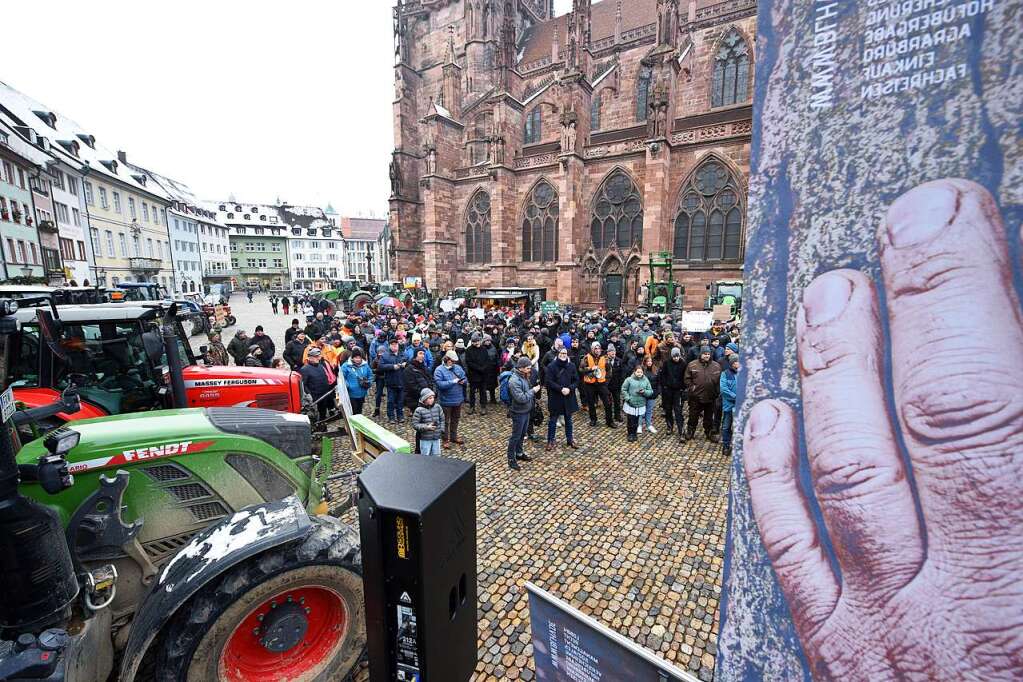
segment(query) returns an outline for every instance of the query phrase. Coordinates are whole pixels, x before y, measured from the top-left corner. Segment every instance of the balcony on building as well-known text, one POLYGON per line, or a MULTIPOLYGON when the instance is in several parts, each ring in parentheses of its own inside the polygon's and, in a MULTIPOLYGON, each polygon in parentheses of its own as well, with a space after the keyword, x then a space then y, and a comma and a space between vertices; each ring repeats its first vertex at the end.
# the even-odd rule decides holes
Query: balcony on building
POLYGON ((129 268, 132 272, 140 274, 153 274, 160 271, 162 263, 160 259, 147 257, 131 257, 129 260, 129 268))
POLYGON ((58 233, 58 228, 57 224, 53 221, 49 220, 43 220, 38 222, 37 226, 40 232, 54 233, 58 233))

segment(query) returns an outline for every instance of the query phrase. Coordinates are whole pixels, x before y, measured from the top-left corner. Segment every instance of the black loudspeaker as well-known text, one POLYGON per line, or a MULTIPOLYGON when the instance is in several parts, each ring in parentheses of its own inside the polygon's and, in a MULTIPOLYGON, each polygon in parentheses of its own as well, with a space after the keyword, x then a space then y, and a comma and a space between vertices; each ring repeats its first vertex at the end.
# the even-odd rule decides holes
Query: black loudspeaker
POLYGON ((462 682, 469 679, 477 664, 476 481, 474 464, 455 459, 390 453, 381 456, 359 475, 359 511, 370 672, 371 682, 462 682))

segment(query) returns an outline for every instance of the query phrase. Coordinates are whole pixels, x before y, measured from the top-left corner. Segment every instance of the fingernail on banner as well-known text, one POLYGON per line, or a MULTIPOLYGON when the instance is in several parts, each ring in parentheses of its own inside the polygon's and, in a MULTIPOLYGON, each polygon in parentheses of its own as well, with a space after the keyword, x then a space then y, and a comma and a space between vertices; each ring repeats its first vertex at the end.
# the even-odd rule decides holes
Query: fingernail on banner
POLYGON ((744 315, 745 382, 739 424, 743 437, 734 462, 717 680, 769 680, 1022 679, 1023 675, 1023 334, 1020 231, 1023 206, 1023 3, 1018 0, 761 0, 759 7, 753 149, 744 315))

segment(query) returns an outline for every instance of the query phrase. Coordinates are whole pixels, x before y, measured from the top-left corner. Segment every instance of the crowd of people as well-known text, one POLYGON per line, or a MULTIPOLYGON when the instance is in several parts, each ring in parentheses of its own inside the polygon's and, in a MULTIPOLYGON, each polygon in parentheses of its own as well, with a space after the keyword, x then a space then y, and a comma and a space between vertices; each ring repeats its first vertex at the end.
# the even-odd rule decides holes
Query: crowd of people
POLYGON ((654 419, 659 402, 667 431, 683 442, 696 438, 699 430, 707 441, 721 444, 725 456, 731 455, 732 418, 739 364, 738 327, 718 324, 706 332, 690 333, 672 316, 601 312, 527 315, 521 309, 457 310, 447 313, 425 310, 366 309, 348 314, 337 313, 331 303, 320 299, 284 300, 271 301, 274 312, 287 305, 305 313, 291 320, 280 356, 272 339, 257 325, 252 336, 239 329, 225 349, 218 334, 211 335, 208 363, 289 368, 300 373, 323 418, 334 402, 326 397, 343 380, 355 413, 361 413, 372 394, 372 416, 397 425, 410 418, 418 452, 433 455, 465 443, 459 428, 463 415, 486 414, 491 410, 502 409, 512 421, 507 450, 508 466, 515 470, 532 457, 524 449, 526 440, 542 440, 534 431, 546 421, 546 451, 555 450, 559 426, 568 448, 579 448, 572 418, 582 410, 591 425, 615 429, 624 424, 628 442, 637 442, 643 433, 657 434, 654 419))

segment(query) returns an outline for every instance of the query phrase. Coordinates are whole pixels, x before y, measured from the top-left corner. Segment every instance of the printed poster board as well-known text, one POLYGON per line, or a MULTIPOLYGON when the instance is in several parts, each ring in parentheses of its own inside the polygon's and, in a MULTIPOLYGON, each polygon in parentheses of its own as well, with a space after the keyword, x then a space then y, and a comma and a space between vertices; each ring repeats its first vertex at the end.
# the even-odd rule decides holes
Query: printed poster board
POLYGON ((681 323, 684 330, 690 332, 704 332, 709 331, 714 321, 714 316, 713 312, 707 311, 687 311, 682 313, 682 319, 681 323))
POLYGON ((606 627, 535 585, 527 582, 536 679, 540 682, 590 682, 613 681, 646 682, 697 682, 696 678, 672 665, 630 640, 606 627))
POLYGON ((771 680, 1023 680, 1023 319, 1020 305, 1023 204, 1023 12, 1017 0, 873 0, 861 2, 759 0, 753 140, 744 290, 743 367, 740 383, 716 680, 723 682, 771 680))
POLYGON ((714 305, 712 312, 713 320, 717 322, 726 322, 732 319, 732 306, 725 304, 720 304, 718 305, 714 305))

